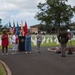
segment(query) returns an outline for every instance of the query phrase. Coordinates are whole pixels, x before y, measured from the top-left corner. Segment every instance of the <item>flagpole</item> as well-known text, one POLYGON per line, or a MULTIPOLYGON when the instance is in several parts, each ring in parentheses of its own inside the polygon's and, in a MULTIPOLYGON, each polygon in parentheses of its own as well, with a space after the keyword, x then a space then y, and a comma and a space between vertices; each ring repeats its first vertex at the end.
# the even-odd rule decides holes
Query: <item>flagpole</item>
POLYGON ((20 32, 20 36, 23 36, 23 21, 21 19, 21 22, 20 27, 21 25, 20 32))

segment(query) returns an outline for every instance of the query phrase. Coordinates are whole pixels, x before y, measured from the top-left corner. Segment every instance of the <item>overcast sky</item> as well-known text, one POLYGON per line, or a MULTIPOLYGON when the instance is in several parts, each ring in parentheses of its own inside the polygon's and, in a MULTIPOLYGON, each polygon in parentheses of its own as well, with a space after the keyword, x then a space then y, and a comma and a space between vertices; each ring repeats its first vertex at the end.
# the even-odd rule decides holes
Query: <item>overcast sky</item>
MULTIPOLYGON (((2 20, 2 24, 4 25, 8 23, 10 19, 11 24, 12 24, 14 19, 15 23, 18 22, 20 25, 22 19, 23 22, 26 21, 28 25, 28 27, 36 24, 40 24, 39 23, 34 17, 38 10, 37 7, 38 3, 41 2, 42 3, 46 1, 44 0, 0 0, 0 17, 2 20)), ((68 3, 69 5, 70 3, 73 7, 75 3, 75 0, 69 0, 68 3)))

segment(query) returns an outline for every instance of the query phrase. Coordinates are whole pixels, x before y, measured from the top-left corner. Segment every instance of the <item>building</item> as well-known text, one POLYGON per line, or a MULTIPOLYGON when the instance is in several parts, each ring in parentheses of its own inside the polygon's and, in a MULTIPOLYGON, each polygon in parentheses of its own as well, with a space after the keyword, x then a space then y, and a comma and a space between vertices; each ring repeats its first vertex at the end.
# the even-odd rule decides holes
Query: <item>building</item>
POLYGON ((40 24, 38 24, 36 25, 30 26, 30 32, 33 33, 37 33, 39 30, 40 24))

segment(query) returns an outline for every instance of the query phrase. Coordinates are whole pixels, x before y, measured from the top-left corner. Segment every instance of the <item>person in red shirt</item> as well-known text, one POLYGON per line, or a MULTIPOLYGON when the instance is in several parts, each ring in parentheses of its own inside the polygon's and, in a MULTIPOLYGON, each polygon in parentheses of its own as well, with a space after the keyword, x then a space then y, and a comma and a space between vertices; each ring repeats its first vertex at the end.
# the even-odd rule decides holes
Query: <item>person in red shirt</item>
POLYGON ((1 40, 2 40, 1 45, 2 45, 2 53, 4 55, 4 52, 6 50, 6 55, 8 55, 8 44, 9 44, 9 40, 8 40, 8 34, 6 33, 6 30, 3 30, 3 33, 1 37, 1 40), (6 48, 6 49, 5 48, 6 48), (4 49, 5 49, 5 50, 4 49))

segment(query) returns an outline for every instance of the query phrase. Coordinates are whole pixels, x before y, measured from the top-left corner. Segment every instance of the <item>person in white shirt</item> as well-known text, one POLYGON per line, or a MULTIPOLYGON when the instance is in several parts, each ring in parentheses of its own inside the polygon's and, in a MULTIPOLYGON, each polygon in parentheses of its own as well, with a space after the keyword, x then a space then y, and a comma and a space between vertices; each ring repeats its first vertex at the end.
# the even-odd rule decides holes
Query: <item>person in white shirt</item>
POLYGON ((40 53, 40 46, 42 42, 42 36, 39 30, 37 36, 37 41, 38 53, 40 53))
POLYGON ((12 54, 17 54, 18 50, 18 37, 15 33, 12 37, 12 43, 13 45, 12 54))

